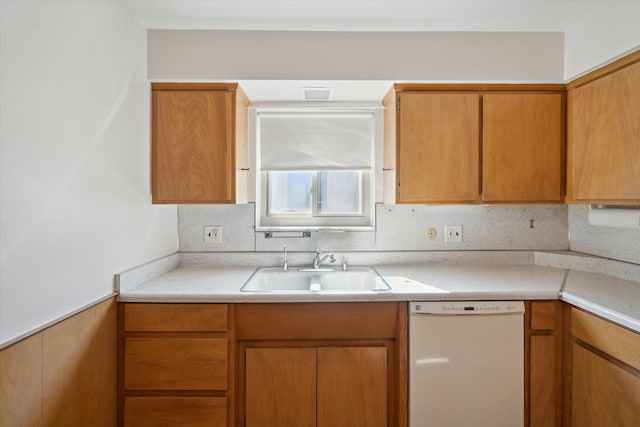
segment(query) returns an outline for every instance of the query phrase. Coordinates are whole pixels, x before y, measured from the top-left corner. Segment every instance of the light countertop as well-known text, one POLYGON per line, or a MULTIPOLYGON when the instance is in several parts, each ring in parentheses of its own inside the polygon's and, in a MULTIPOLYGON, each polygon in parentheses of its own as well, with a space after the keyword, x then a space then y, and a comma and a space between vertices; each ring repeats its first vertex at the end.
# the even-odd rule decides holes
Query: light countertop
MULTIPOLYGON (((446 256, 426 255, 427 260, 417 261, 415 254, 407 256, 404 263, 392 258, 390 263, 373 264, 392 288, 389 292, 361 291, 349 293, 295 293, 241 292, 240 288, 256 269, 255 260, 237 258, 219 263, 199 260, 193 263, 194 257, 174 255, 158 261, 157 271, 148 265, 120 274, 118 281, 120 285, 120 302, 265 302, 382 301, 445 300, 545 300, 560 299, 640 333, 640 266, 624 264, 624 278, 577 269, 592 264, 593 257, 578 257, 574 255, 544 253, 539 257, 507 254, 503 262, 494 254, 489 256, 473 254, 462 260, 457 253, 455 259, 448 261, 446 256)), ((291 271, 297 267, 290 265, 291 271)))

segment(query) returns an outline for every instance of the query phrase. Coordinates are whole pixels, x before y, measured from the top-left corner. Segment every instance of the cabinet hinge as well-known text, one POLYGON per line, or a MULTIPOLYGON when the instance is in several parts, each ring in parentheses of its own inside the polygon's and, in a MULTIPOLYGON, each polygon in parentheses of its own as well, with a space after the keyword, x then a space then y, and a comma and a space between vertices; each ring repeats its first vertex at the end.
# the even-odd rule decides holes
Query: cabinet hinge
POLYGON ((399 99, 397 102, 397 111, 400 111, 401 107, 401 102, 399 99))
POLYGON ((399 196, 401 193, 401 185, 399 182, 397 185, 397 195, 399 196))

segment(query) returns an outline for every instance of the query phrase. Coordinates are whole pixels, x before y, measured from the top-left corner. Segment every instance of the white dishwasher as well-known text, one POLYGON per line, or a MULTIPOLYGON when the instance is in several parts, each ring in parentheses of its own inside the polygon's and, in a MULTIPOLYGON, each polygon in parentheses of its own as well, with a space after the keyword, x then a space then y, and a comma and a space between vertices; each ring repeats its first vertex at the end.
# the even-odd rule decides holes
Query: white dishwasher
POLYGON ((520 301, 497 301, 493 302, 410 302, 409 318, 409 427, 518 427, 524 425, 524 303, 520 301))

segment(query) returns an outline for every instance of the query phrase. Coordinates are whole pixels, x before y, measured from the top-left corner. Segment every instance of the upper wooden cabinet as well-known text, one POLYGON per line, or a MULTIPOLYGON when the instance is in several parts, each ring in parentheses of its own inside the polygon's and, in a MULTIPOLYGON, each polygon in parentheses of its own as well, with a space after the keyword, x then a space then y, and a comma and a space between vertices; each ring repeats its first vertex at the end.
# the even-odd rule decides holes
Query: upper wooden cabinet
POLYGON ((443 202, 471 202, 478 201, 480 197, 479 173, 480 169, 480 94, 466 94, 415 92, 401 92, 398 96, 400 108, 398 115, 397 151, 396 156, 397 202, 402 203, 443 202))
POLYGON ((583 203, 596 203, 626 205, 640 205, 640 51, 626 57, 569 84, 568 107, 568 121, 569 125, 568 142, 568 198, 570 202, 583 203))
POLYGON ((490 93, 483 95, 483 149, 482 200, 486 202, 562 202, 564 195, 564 124, 563 93, 490 93))
POLYGON ((152 89, 152 203, 236 203, 236 171, 247 168, 246 129, 248 100, 237 84, 189 84, 153 83, 152 89))
POLYGON ((564 197, 564 85, 395 85, 395 96, 386 96, 386 117, 395 117, 396 132, 385 132, 385 156, 393 152, 396 159, 395 200, 400 203, 561 203, 564 197), (391 101, 397 105, 390 106, 391 101))

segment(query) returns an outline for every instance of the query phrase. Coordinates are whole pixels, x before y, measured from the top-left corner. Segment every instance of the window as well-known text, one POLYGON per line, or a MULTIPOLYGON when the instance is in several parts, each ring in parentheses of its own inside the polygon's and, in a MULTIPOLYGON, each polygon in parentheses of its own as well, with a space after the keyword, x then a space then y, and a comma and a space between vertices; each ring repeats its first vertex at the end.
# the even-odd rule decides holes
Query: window
POLYGON ((256 124, 257 136, 257 177, 256 224, 257 230, 328 229, 370 229, 375 225, 372 169, 374 154, 374 114, 370 111, 315 111, 311 112, 258 112, 256 124))

